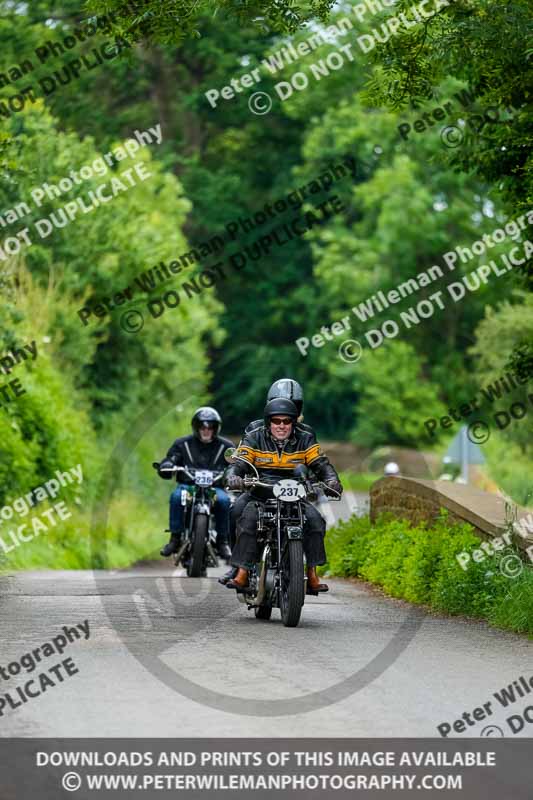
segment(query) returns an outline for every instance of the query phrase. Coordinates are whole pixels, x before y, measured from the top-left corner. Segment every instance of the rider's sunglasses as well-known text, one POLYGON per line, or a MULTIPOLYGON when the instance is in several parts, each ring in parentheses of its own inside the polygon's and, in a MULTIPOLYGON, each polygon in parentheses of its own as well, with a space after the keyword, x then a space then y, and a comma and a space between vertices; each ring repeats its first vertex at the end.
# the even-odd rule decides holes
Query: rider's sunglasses
POLYGON ((202 421, 201 426, 203 429, 207 429, 214 430, 215 428, 215 424, 213 423, 207 422, 203 422, 202 421))
POLYGON ((271 419, 271 423, 275 425, 283 425, 288 426, 292 424, 293 420, 290 418, 284 418, 272 417, 271 419))

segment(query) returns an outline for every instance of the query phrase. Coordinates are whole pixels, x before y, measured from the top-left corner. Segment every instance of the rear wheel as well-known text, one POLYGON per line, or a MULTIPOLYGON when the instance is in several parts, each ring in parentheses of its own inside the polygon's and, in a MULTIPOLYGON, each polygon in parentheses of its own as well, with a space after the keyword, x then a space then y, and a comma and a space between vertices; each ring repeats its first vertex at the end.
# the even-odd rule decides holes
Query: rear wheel
POLYGON ((189 565, 187 571, 188 577, 201 577, 204 566, 204 561, 205 549, 208 532, 208 526, 209 520, 207 515, 199 514, 195 518, 193 531, 189 565))
POLYGON ((303 542, 299 540, 292 540, 288 542, 284 558, 280 594, 280 606, 282 621, 285 627, 294 627, 298 625, 304 600, 304 569, 303 542))

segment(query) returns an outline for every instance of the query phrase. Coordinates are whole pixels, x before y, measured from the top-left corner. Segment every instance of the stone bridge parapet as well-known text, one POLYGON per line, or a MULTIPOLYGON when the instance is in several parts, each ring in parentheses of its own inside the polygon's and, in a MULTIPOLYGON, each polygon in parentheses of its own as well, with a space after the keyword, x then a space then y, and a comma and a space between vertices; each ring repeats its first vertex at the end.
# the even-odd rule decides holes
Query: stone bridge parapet
MULTIPOLYGON (((382 478, 373 485, 370 492, 370 517, 374 522, 378 514, 387 512, 416 524, 425 521, 434 522, 442 509, 447 509, 451 520, 469 523, 480 537, 486 540, 502 535, 512 524, 511 508, 502 496, 485 492, 468 485, 447 481, 433 481, 396 476, 382 478)), ((517 515, 517 522, 514 526, 515 540, 519 547, 524 550, 533 544, 533 514, 521 507, 514 505, 517 515), (522 535, 517 535, 517 526, 522 528, 522 535)))

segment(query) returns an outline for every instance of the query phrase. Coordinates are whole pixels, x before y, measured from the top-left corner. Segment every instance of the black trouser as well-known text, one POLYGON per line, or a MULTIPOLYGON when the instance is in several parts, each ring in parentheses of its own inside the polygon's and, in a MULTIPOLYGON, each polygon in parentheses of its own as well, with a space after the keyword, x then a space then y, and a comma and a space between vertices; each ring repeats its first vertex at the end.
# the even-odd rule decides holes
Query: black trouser
POLYGON ((237 498, 230 510, 229 533, 229 543, 232 551, 236 542, 236 527, 238 519, 242 514, 246 505, 250 501, 252 496, 249 492, 242 492, 237 498))
MULTIPOLYGON (((231 562, 233 566, 242 567, 249 569, 257 562, 257 537, 256 532, 258 516, 257 504, 261 501, 249 500, 237 522, 237 541, 233 549, 231 562)), ((303 505, 304 517, 304 536, 303 545, 308 566, 318 566, 326 563, 326 554, 324 546, 324 539, 326 527, 325 521, 318 511, 308 502, 304 501, 303 505)))

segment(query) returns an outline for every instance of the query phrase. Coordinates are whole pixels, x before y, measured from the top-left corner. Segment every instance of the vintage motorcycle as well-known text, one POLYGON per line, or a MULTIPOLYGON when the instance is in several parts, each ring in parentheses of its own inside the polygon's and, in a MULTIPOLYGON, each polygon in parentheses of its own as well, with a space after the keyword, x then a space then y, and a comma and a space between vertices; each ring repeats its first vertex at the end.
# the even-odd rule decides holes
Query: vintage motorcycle
MULTIPOLYGON (((247 605, 249 611, 253 608, 257 619, 270 620, 273 608, 280 608, 283 625, 287 627, 297 627, 306 595, 305 559, 303 546, 304 526, 303 500, 317 500, 317 494, 320 490, 330 499, 340 500, 340 495, 321 482, 313 483, 309 482, 307 466, 299 465, 294 468, 294 479, 281 479, 272 484, 261 482, 257 471, 253 465, 235 455, 236 450, 229 448, 224 455, 229 464, 239 459, 254 469, 255 476, 245 476, 243 480, 246 491, 259 486, 272 491, 273 497, 260 503, 258 509, 257 540, 259 560, 249 572, 248 587, 237 592, 238 599, 247 605)), ((307 594, 317 594, 308 589, 307 594)))
MULTIPOLYGON (((174 557, 176 566, 183 565, 189 577, 202 577, 207 575, 207 567, 217 567, 219 563, 216 548, 216 539, 217 535, 214 523, 213 507, 216 500, 215 486, 221 482, 224 472, 175 466, 160 470, 167 475, 176 474, 184 478, 189 486, 181 491, 181 504, 186 507, 184 515, 184 531, 181 544, 174 557)), ((153 462, 152 466, 156 469, 160 469, 160 462, 153 462)))

